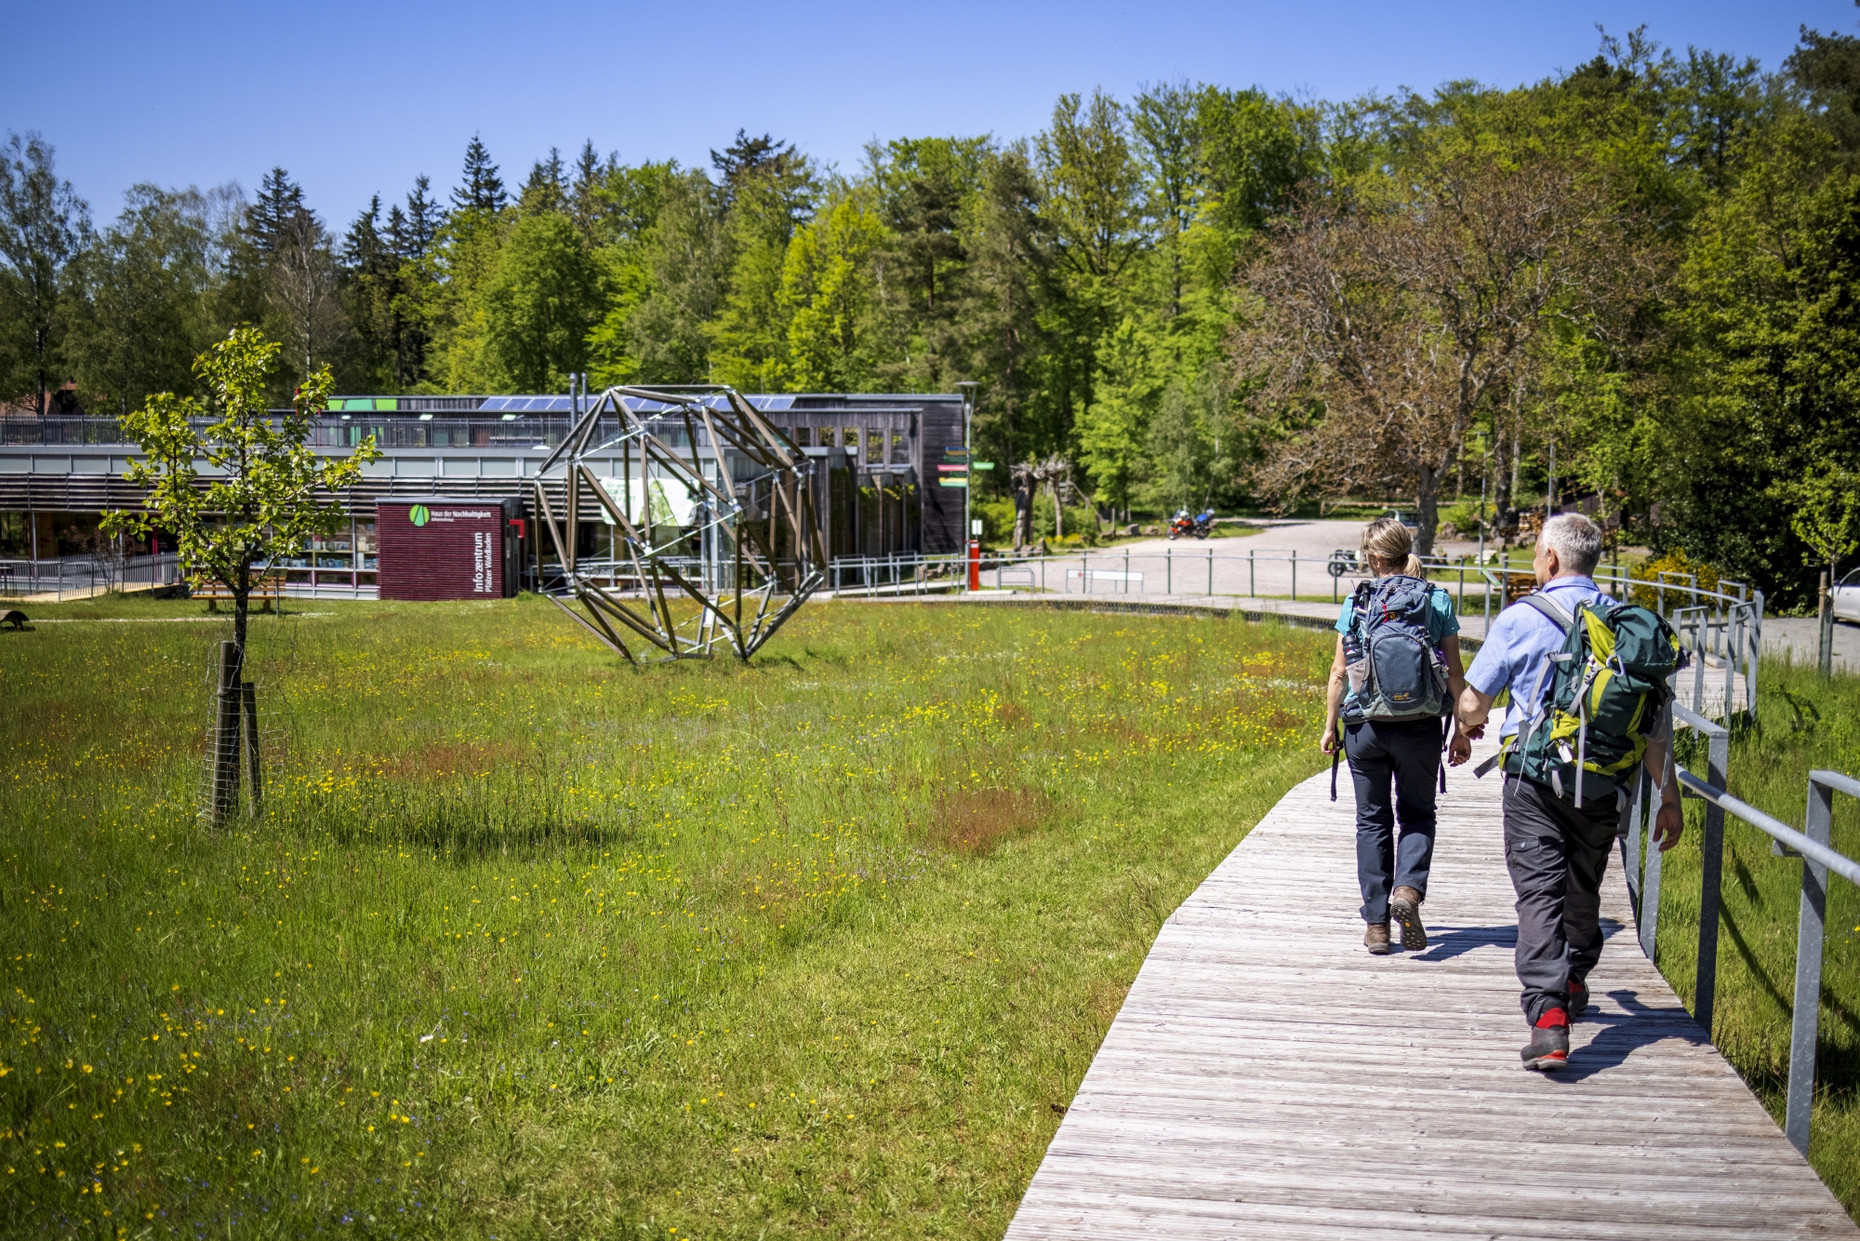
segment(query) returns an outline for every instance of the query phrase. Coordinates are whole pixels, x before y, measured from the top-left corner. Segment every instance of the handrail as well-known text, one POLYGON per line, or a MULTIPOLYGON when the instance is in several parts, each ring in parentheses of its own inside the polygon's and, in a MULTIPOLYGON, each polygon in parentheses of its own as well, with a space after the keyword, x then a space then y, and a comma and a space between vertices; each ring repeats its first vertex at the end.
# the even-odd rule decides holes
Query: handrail
MULTIPOLYGON (((1808 1153, 1815 1072, 1825 931, 1827 882, 1830 871, 1860 886, 1860 862, 1831 848, 1832 796, 1838 792, 1860 800, 1860 779, 1823 769, 1809 771, 1805 831, 1800 830, 1726 792, 1729 730, 1675 702, 1674 723, 1703 732, 1708 740, 1708 775, 1703 778, 1682 766, 1675 768, 1681 792, 1707 803, 1702 841, 1701 894, 1694 1018, 1711 1037, 1721 896, 1724 815, 1729 814, 1767 834, 1778 846, 1803 859, 1784 1133, 1803 1156, 1808 1153)), ((1643 951, 1653 960, 1657 934, 1661 852, 1647 848, 1637 901, 1643 951)), ((1635 888, 1635 864, 1641 846, 1643 810, 1651 810, 1650 781, 1642 774, 1621 841, 1631 891, 1635 888)))
POLYGON ((1860 864, 1745 802, 1717 788, 1682 767, 1678 769, 1677 776, 1683 790, 1714 805, 1762 831, 1786 847, 1808 860, 1826 868, 1860 886, 1860 864))
MULTIPOLYGON (((1346 581, 1365 572, 1353 552, 1341 548, 1317 558, 1292 549, 1272 549, 1251 538, 1243 549, 1230 543, 1138 548, 1125 545, 1063 553, 997 552, 980 555, 977 579, 1005 588, 1009 571, 1021 579, 1012 585, 1031 590, 1129 595, 1186 593, 1213 596, 1218 589, 1233 596, 1299 598, 1299 569, 1320 571, 1331 582, 1331 603, 1338 603, 1346 581), (1057 572, 1061 565, 1079 572, 1057 572)), ((1695 575, 1660 572, 1652 581, 1600 566, 1592 576, 1604 591, 1621 600, 1640 590, 1653 592, 1652 602, 1700 655, 1683 686, 1688 703, 1697 710, 1722 694, 1724 715, 1755 712, 1765 597, 1741 583, 1724 581, 1717 589, 1698 586, 1695 575)), ((969 562, 963 553, 900 552, 868 556, 842 556, 833 560, 830 575, 836 594, 899 594, 966 589, 969 562)), ((1454 594, 1462 615, 1476 615, 1481 608, 1489 625, 1496 592, 1502 609, 1505 577, 1518 571, 1464 556, 1423 558, 1428 570, 1454 594)))

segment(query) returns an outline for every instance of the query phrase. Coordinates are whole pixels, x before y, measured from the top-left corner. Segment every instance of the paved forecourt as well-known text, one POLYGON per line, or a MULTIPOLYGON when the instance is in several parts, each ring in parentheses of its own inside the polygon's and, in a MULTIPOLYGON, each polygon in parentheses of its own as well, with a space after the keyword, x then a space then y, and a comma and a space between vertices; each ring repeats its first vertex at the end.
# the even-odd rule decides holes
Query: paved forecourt
POLYGON ((1512 968, 1513 896, 1503 863, 1497 777, 1474 781, 1467 766, 1449 773, 1426 917, 1433 943, 1426 952, 1373 958, 1362 947, 1353 851, 1353 803, 1346 771, 1333 805, 1327 772, 1295 787, 1166 922, 1008 1229, 1011 1241, 1062 1238, 1298 1239, 1439 1237, 1705 1239, 1860 1236, 1854 1225, 1639 951, 1617 853, 1603 895, 1608 944, 1590 984, 1596 1007, 1573 1031, 1571 1067, 1551 1076, 1522 1070, 1517 1051, 1527 1039, 1512 968))

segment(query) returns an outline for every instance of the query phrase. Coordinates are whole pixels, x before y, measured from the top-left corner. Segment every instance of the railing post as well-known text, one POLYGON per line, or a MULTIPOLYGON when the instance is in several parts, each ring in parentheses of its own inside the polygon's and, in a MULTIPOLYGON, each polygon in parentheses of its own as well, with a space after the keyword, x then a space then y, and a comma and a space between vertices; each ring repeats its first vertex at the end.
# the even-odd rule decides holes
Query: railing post
POLYGON ((1752 597, 1751 626, 1749 637, 1749 660, 1746 677, 1746 696, 1752 720, 1756 720, 1757 694, 1757 678, 1760 659, 1764 598, 1762 590, 1755 590, 1752 597))
POLYGON ((1632 792, 1626 810, 1625 820, 1618 832, 1625 881, 1629 891, 1630 901, 1638 920, 1641 889, 1642 834, 1641 821, 1646 799, 1647 774, 1643 768, 1636 768, 1632 778, 1632 792))
POLYGON ((1207 550, 1208 554, 1207 565, 1208 570, 1207 579, 1207 594, 1211 599, 1214 595, 1213 588, 1213 553, 1211 545, 1207 550))
POLYGON ((1166 574, 1166 594, 1172 594, 1172 548, 1165 548, 1166 574))
POLYGON ((1645 810, 1648 824, 1642 875, 1640 913, 1640 939, 1643 952, 1649 961, 1657 963, 1657 927, 1659 911, 1663 853, 1653 844, 1651 828, 1656 814, 1657 789, 1647 797, 1645 810))
MULTIPOLYGON (((1725 813, 1722 806, 1707 801, 1704 813, 1704 827, 1702 839, 1701 898, 1695 989, 1694 1016, 1709 1042, 1712 1034, 1715 999, 1715 984, 1721 901, 1723 846, 1725 813)), ((1718 728, 1709 733, 1707 782, 1721 792, 1727 788, 1729 728, 1718 728)))
POLYGON ((1248 597, 1256 597, 1255 582, 1255 567, 1254 550, 1249 548, 1248 555, 1249 582, 1248 597))
POLYGON ((1737 610, 1728 608, 1726 612, 1725 644, 1723 656, 1725 669, 1724 686, 1724 721, 1728 728, 1731 721, 1733 708, 1733 690, 1742 643, 1742 624, 1741 615, 1737 610))
MULTIPOLYGON (((1811 1114, 1817 1058, 1819 1009, 1824 945, 1827 868, 1803 858, 1789 1071, 1786 1095, 1785 1135, 1805 1158, 1809 1152, 1811 1114)), ((1817 783, 1811 771, 1804 834, 1817 844, 1828 845, 1831 839, 1832 789, 1817 783)))

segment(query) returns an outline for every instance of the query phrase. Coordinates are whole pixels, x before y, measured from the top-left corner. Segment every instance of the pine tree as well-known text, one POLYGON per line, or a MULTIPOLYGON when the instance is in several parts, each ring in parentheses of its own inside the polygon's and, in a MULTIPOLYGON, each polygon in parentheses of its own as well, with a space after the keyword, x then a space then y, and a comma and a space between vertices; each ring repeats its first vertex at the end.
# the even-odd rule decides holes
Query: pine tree
POLYGON ((453 202, 457 210, 494 213, 502 209, 508 200, 498 167, 493 162, 480 136, 475 134, 466 151, 461 185, 451 193, 453 202))
POLYGON ((437 232, 444 222, 444 212, 438 203, 429 197, 430 179, 423 174, 416 178, 414 190, 407 196, 407 221, 405 242, 400 251, 404 257, 418 260, 426 257, 431 251, 437 232))
POLYGON ((616 161, 610 157, 605 169, 590 138, 584 141, 584 145, 576 160, 574 181, 569 194, 569 209, 585 242, 590 245, 597 244, 596 231, 602 215, 602 191, 606 173, 614 167, 616 161))
POLYGON ((294 220, 305 208, 302 187, 290 180, 285 168, 275 167, 263 177, 255 202, 246 210, 245 234, 257 252, 268 258, 276 254, 294 220))
POLYGON ((387 246, 394 255, 401 258, 416 257, 411 252, 412 241, 407 216, 398 203, 390 207, 386 229, 387 246))
POLYGON ((552 146, 547 159, 535 162, 519 196, 519 203, 524 213, 559 212, 565 209, 568 201, 563 181, 565 168, 558 149, 552 146))
POLYGON ((344 264, 352 270, 373 275, 385 269, 383 264, 391 264, 392 257, 384 243, 380 228, 380 195, 375 193, 366 209, 358 215, 345 237, 343 253, 344 264))
POLYGON ((747 136, 744 129, 739 128, 735 141, 721 153, 714 149, 710 151, 712 164, 723 176, 723 196, 726 207, 733 202, 738 189, 744 182, 760 173, 769 172, 779 175, 791 172, 803 159, 788 142, 775 140, 768 134, 753 138, 747 136))

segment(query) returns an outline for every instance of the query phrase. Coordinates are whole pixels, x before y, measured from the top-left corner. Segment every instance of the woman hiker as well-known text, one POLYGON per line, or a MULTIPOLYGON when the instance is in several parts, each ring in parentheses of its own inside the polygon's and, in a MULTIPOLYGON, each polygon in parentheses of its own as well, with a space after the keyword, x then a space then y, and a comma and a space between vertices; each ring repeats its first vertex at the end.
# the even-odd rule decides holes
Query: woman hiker
MULTIPOLYGON (((1377 956, 1391 951, 1389 918, 1399 922, 1401 947, 1414 952, 1428 947, 1419 907, 1425 899, 1436 827, 1435 799, 1448 712, 1464 688, 1457 619, 1449 592, 1427 583, 1409 530, 1394 518, 1381 518, 1365 527, 1360 550, 1375 579, 1360 584, 1343 606, 1336 625, 1338 636, 1329 682, 1322 751, 1333 756, 1333 799, 1337 749, 1348 758, 1357 804, 1356 846, 1366 949, 1377 956)), ((1452 766, 1470 757, 1470 741, 1455 734, 1448 749, 1452 766)))

